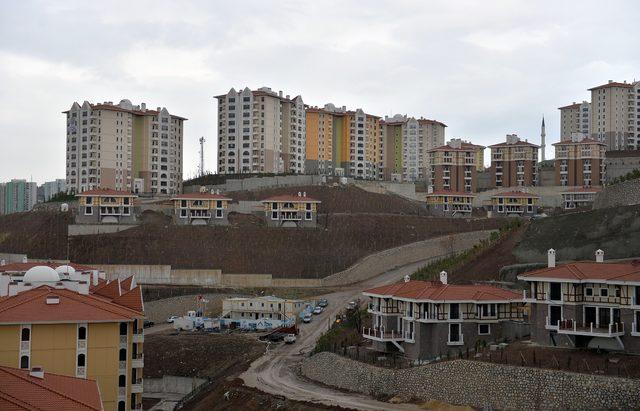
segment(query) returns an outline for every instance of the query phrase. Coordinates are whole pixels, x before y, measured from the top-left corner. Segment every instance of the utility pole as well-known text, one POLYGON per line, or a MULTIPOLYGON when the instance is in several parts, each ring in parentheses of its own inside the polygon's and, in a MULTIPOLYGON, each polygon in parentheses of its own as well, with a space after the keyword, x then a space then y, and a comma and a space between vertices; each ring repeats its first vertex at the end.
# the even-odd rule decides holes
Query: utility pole
POLYGON ((203 176, 205 172, 204 169, 204 145, 205 141, 206 141, 204 137, 199 138, 200 146, 200 161, 199 172, 199 176, 203 176))

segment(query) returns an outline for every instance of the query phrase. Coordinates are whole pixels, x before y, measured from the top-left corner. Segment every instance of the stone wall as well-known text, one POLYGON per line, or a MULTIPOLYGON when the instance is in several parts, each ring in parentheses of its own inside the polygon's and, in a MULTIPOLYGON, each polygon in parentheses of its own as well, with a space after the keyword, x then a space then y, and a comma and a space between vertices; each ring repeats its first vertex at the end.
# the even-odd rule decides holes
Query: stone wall
POLYGON ((462 233, 438 237, 393 248, 365 257, 344 271, 325 277, 321 282, 326 286, 334 286, 345 285, 366 280, 381 273, 406 265, 435 258, 440 258, 469 249, 482 240, 489 238, 492 230, 462 233))
POLYGON ((407 369, 386 369, 355 361, 324 351, 305 360, 301 367, 302 374, 308 378, 330 386, 374 396, 398 396, 406 400, 415 399, 425 401, 432 399, 454 404, 467 405, 479 408, 488 406, 495 409, 539 410, 634 409, 640 404, 640 381, 628 379, 505 365, 463 360, 446 361, 407 369))
MULTIPOLYGON (((279 187, 302 186, 317 185, 322 183, 322 176, 316 175, 289 175, 287 176, 263 177, 253 177, 245 179, 228 179, 225 184, 213 185, 206 186, 208 190, 220 190, 221 193, 228 193, 236 191, 257 190, 262 189, 279 187)), ((201 186, 187 186, 182 190, 186 193, 198 192, 201 186)))
POLYGON ((635 179, 604 187, 602 191, 597 194, 593 207, 595 209, 599 209, 620 206, 640 204, 640 179, 635 179))
POLYGON ((604 160, 606 168, 606 180, 609 182, 616 178, 626 175, 628 173, 640 168, 640 153, 637 151, 607 151, 605 160, 604 160))
POLYGON ((354 185, 366 191, 381 194, 394 194, 413 200, 424 201, 424 195, 417 195, 415 189, 415 184, 412 182, 404 182, 402 183, 396 182, 374 181, 360 180, 353 180, 354 185))
POLYGON ((69 224, 68 227, 68 236, 79 236, 88 235, 107 234, 120 232, 132 228, 137 227, 137 225, 125 224, 69 224))
POLYGON ((144 386, 144 393, 167 393, 187 395, 191 392, 207 381, 206 379, 175 376, 166 376, 166 375, 161 378, 145 378, 143 382, 144 386))

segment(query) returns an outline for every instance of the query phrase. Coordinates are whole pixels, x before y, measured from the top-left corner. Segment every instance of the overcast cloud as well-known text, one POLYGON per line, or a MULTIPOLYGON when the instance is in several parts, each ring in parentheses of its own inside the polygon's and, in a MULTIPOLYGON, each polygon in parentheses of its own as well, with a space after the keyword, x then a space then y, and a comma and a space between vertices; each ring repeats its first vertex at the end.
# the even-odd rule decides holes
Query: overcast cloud
MULTIPOLYGON (((590 98, 587 89, 611 79, 631 81, 640 76, 640 56, 638 52, 640 1, 361 1, 271 1, 130 1, 1 1, 0 13, 0 181, 21 177, 41 182, 65 176, 65 117, 60 113, 76 101, 118 101, 124 98, 153 107, 164 106, 172 113, 187 117, 184 139, 184 178, 195 175, 198 161, 198 137, 206 136, 206 168, 216 168, 216 101, 211 97, 233 88, 268 86, 292 95, 301 94, 306 104, 321 105, 330 102, 384 116, 399 113, 441 120, 448 125, 447 138, 460 137, 485 145, 502 141, 509 132, 538 143, 542 114, 546 119, 548 144, 559 139, 559 106, 590 98)), ((548 146, 547 159, 553 155, 548 146)))

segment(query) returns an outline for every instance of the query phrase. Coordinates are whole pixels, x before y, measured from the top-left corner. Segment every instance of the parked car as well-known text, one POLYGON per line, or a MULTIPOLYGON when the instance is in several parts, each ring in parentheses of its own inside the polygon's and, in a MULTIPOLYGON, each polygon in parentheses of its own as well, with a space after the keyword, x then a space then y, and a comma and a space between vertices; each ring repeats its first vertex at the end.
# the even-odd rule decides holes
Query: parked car
POLYGON ((169 317, 168 316, 167 323, 174 323, 174 321, 178 318, 180 317, 174 315, 169 317))
POLYGON ((545 213, 541 213, 539 214, 535 214, 531 216, 531 219, 534 220, 545 218, 547 217, 547 214, 545 213))
POLYGON ((287 344, 291 344, 295 342, 296 341, 296 337, 295 334, 287 334, 284 338, 284 342, 287 344))
POLYGON ((143 328, 144 326, 144 328, 148 328, 153 326, 156 324, 152 321, 148 320, 144 320, 143 328))
POLYGON ((312 313, 317 315, 322 313, 323 312, 323 308, 320 306, 316 306, 313 311, 314 312, 312 313))
POLYGON ((324 299, 322 299, 318 301, 318 305, 323 308, 327 307, 328 305, 328 300, 324 299))
POLYGON ((310 323, 312 321, 312 317, 311 314, 308 313, 304 315, 302 319, 303 321, 303 323, 310 323))
POLYGON ((356 309, 358 305, 355 301, 350 301, 347 306, 347 310, 352 310, 356 309))

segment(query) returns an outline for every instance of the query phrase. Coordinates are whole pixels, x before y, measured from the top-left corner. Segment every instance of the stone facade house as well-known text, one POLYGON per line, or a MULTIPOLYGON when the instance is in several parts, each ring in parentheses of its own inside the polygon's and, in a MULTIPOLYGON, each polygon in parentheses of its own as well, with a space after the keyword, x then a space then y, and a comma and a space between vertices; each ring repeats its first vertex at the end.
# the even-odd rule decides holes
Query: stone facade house
POLYGON ((476 345, 483 342, 488 343, 505 339, 513 339, 518 331, 513 322, 522 322, 524 315, 523 294, 489 285, 455 285, 447 283, 447 272, 441 272, 439 281, 413 281, 407 276, 404 282, 378 287, 364 291, 362 295, 370 297, 368 311, 373 317, 372 328, 363 328, 363 337, 373 341, 373 348, 382 352, 399 352, 411 359, 427 360, 452 352, 474 349, 476 345))
POLYGON ((470 217, 473 209, 472 204, 475 197, 474 195, 470 193, 445 190, 438 190, 427 194, 426 197, 427 210, 430 215, 438 217, 470 217))
POLYGON ((595 348, 614 350, 621 350, 631 353, 640 354, 640 265, 637 261, 617 263, 604 263, 604 251, 596 250, 596 261, 583 261, 564 264, 556 266, 556 251, 551 248, 548 252, 548 267, 519 275, 518 279, 526 281, 528 285, 526 300, 531 306, 531 339, 541 345, 595 348))
POLYGON ((281 195, 268 198, 261 201, 264 206, 265 219, 268 226, 275 227, 315 227, 317 223, 317 207, 321 202, 306 195, 306 192, 299 192, 298 195, 281 195))
POLYGON ((134 200, 137 196, 131 192, 108 189, 92 189, 84 192, 78 195, 79 200, 79 204, 75 220, 76 224, 133 224, 137 221, 134 211, 134 200))
POLYGON ((491 206, 492 216, 531 216, 538 213, 538 203, 540 198, 538 195, 521 191, 509 191, 495 194, 491 198, 491 206))
POLYGON ((182 225, 228 225, 228 206, 232 199, 218 193, 199 192, 195 193, 183 194, 172 198, 174 209, 173 220, 175 224, 182 225))

